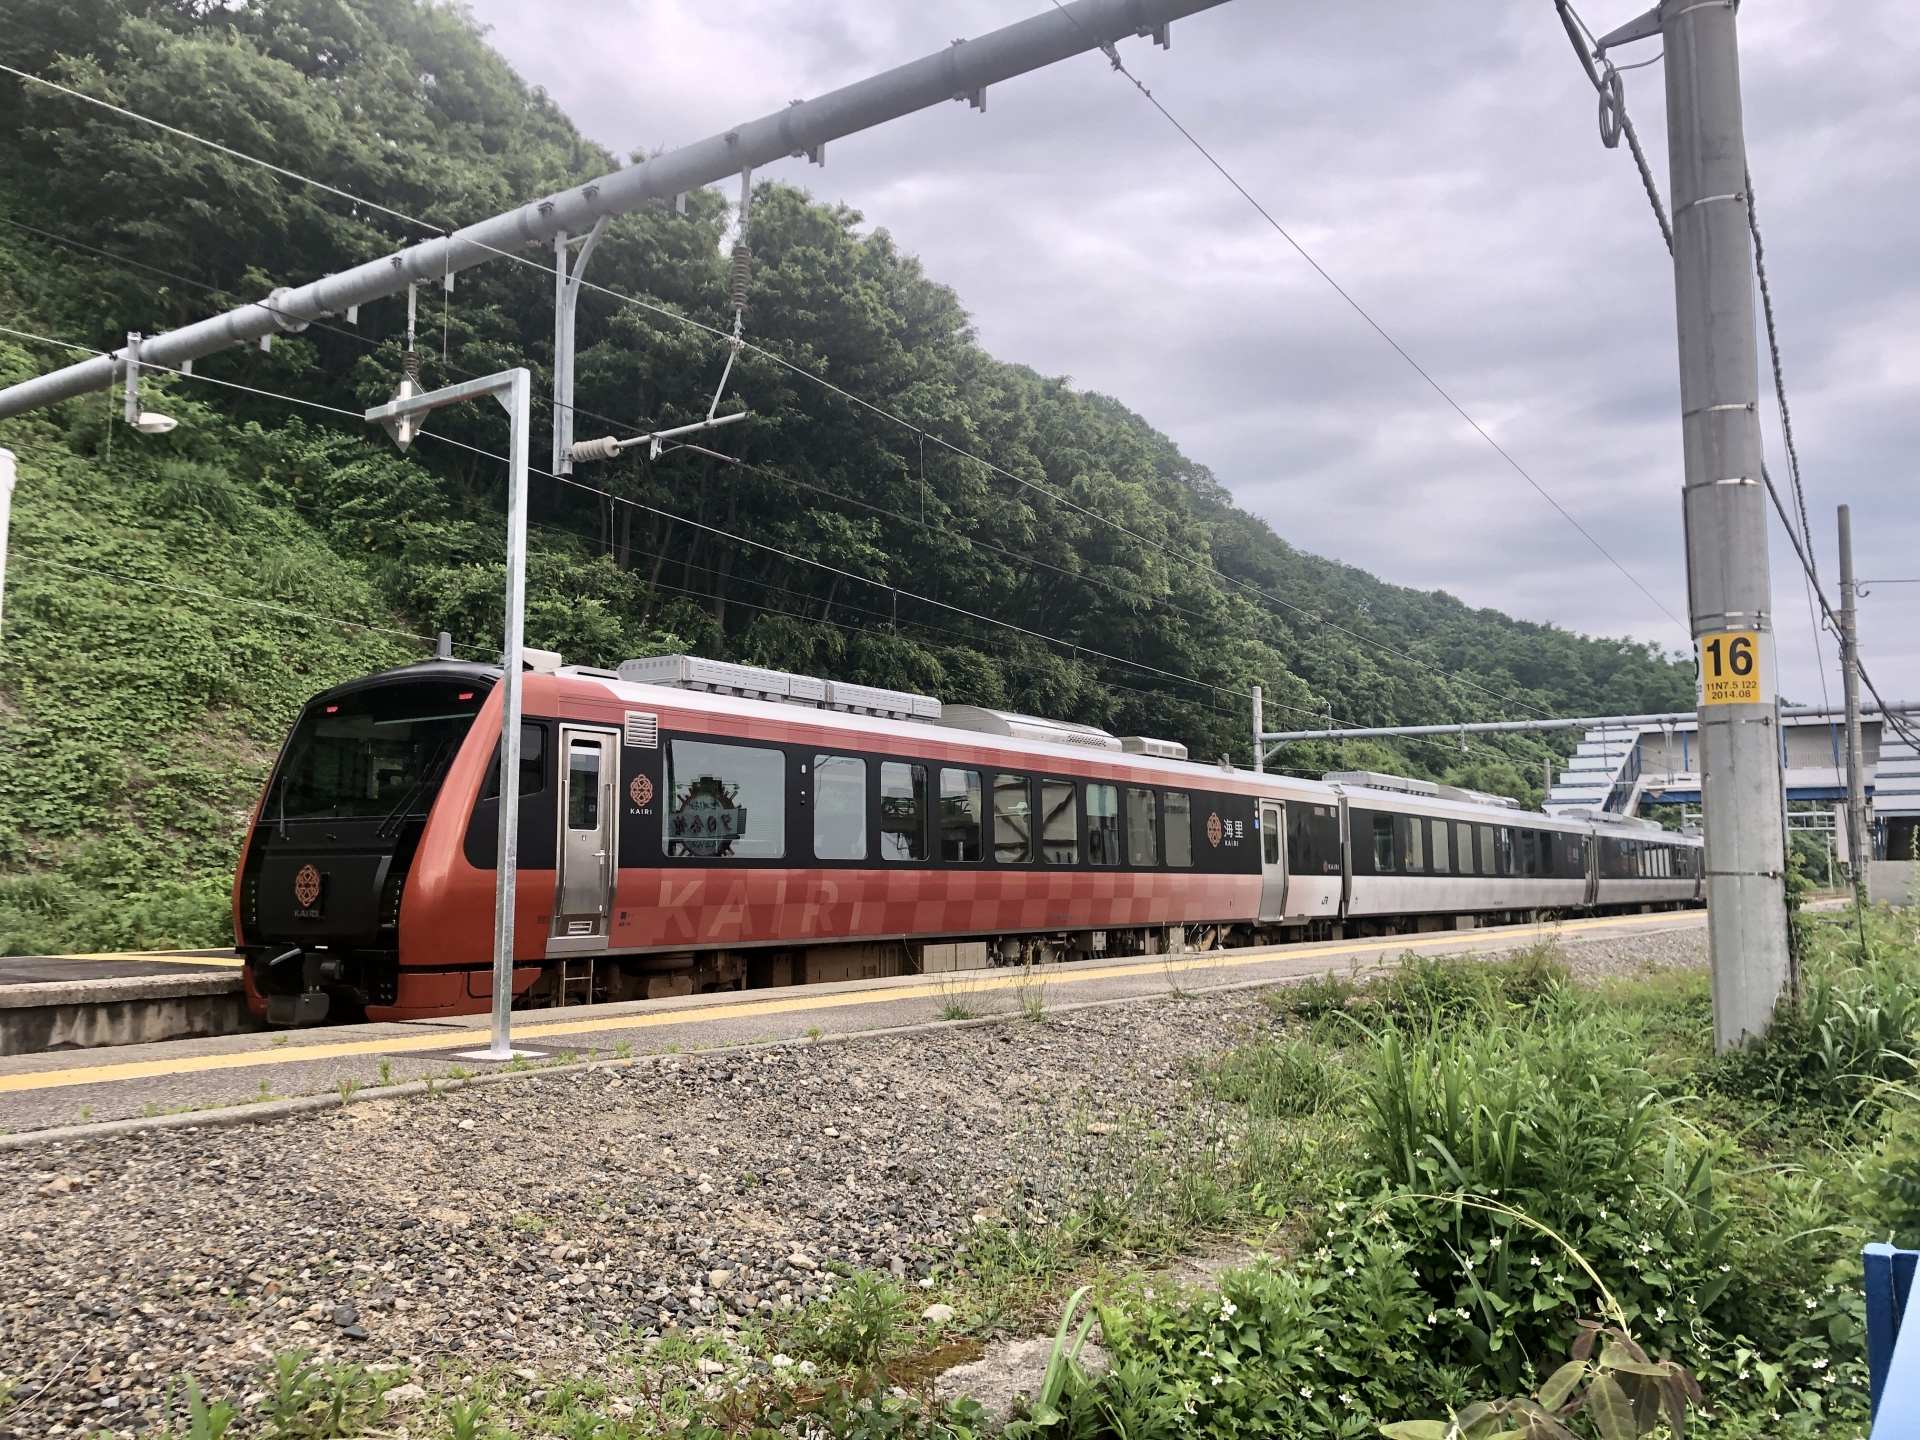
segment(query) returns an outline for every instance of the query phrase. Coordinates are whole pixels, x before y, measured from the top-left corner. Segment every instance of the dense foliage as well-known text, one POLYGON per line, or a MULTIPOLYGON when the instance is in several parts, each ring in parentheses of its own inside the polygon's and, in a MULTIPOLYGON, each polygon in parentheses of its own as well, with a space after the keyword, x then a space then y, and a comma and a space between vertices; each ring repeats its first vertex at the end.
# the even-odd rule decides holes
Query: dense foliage
MULTIPOLYGON (((958 299, 856 213, 765 183, 753 208, 751 338, 731 390, 753 415, 715 443, 741 466, 688 450, 585 467, 572 484, 536 478, 528 639, 591 663, 680 648, 1179 738, 1200 755, 1247 754, 1245 690, 1263 684, 1271 723, 1444 721, 1523 713, 1663 710, 1687 702, 1687 672, 1648 646, 1579 637, 1390 584, 1291 548, 1132 411, 982 353, 958 299)), ((406 306, 395 299, 199 363, 194 378, 149 377, 146 404, 183 420, 166 438, 130 434, 105 395, 0 425, 22 462, 0 696, 0 853, 13 880, 0 896, 0 948, 207 940, 217 931, 217 881, 264 763, 303 691, 420 652, 416 637, 444 629, 481 656, 499 636, 502 464, 504 421, 488 406, 441 413, 405 460, 352 418, 393 388, 406 306)), ((0 326, 103 349, 346 266, 611 168, 616 163, 513 75, 460 10, 399 0, 12 0, 0 31, 0 61, 280 164, 372 202, 361 206, 40 86, 0 76, 0 326)), ((621 219, 595 252, 580 309, 579 433, 630 432, 703 414, 724 362, 726 201, 711 191, 621 219)), ((542 389, 552 355, 550 251, 463 272, 453 292, 422 291, 420 351, 428 384, 526 363, 542 389)), ((1300 746, 1285 762, 1302 771, 1370 763, 1536 798, 1540 744, 1520 738, 1474 747, 1300 746)), ((18 380, 69 357, 36 342, 0 334, 0 377, 18 380)))

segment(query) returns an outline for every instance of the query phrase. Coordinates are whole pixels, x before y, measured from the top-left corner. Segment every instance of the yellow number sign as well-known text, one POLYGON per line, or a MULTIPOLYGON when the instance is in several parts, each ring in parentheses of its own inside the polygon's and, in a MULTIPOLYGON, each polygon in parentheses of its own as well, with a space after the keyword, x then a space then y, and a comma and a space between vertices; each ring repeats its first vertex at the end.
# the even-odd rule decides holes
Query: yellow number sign
POLYGON ((1699 636, 1700 706, 1762 703, 1765 648, 1770 638, 1763 632, 1740 631, 1708 634, 1699 636))

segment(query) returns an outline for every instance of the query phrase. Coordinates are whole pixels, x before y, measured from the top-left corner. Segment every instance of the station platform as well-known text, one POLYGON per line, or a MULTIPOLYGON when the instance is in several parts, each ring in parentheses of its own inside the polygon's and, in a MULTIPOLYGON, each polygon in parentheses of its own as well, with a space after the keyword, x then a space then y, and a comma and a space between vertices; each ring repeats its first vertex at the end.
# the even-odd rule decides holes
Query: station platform
MULTIPOLYGON (((1083 961, 1028 970, 990 969, 514 1013, 512 1044, 533 1054, 515 1066, 567 1063, 587 1058, 733 1049, 773 1043, 817 1043, 1076 1007, 1149 1001, 1175 993, 1283 984, 1329 974, 1365 976, 1403 956, 1474 953, 1492 957, 1556 938, 1573 953, 1586 944, 1666 931, 1705 929, 1705 912, 1696 910, 1097 962, 1083 961)), ((111 1122, 229 1123, 293 1097, 371 1097, 382 1088, 450 1077, 458 1080, 502 1066, 476 1056, 490 1041, 487 1015, 451 1019, 242 1033, 86 1050, 0 1056, 0 1148, 12 1148, 25 1138, 100 1135, 111 1122)))

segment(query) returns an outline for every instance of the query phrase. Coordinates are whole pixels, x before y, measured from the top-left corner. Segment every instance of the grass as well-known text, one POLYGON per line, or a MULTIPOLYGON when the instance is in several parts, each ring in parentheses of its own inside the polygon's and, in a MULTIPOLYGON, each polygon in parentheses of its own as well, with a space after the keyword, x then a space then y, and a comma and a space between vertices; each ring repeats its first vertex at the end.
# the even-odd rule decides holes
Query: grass
MULTIPOLYGON (((495 1373, 443 1377, 408 1424, 413 1435, 682 1436, 694 1440, 779 1431, 836 1439, 971 1436, 979 1417, 927 1398, 926 1382, 994 1336, 1060 1331, 1046 1390, 1006 1431, 1015 1440, 1115 1440, 1124 1435, 1356 1436, 1493 1403, 1506 1415, 1574 1358, 1582 1327, 1603 1324, 1697 1376, 1721 1437, 1864 1434, 1859 1248, 1864 1238, 1920 1239, 1920 948, 1911 919, 1880 912, 1803 926, 1805 994, 1757 1051, 1716 1059, 1706 975, 1686 970, 1576 986, 1551 944, 1496 962, 1409 958, 1369 983, 1337 975, 1266 993, 1246 1024, 1136 1109, 1090 1096, 1063 1107, 1030 1107, 1016 1138, 1018 1178, 933 1266, 931 1290, 842 1266, 827 1298, 745 1323, 735 1338, 620 1335, 595 1373, 544 1385, 495 1373), (1066 1300, 1088 1285, 1113 1370, 1093 1377, 1072 1360, 1066 1300), (1152 1268, 1184 1253, 1226 1245, 1250 1258, 1196 1290, 1152 1268), (956 1312, 944 1326, 918 1318, 935 1299, 956 1312)), ((1586 1387, 1623 1352, 1602 1349, 1568 1383, 1586 1387)), ((539 1217, 515 1216, 515 1229, 541 1234, 539 1217)))
POLYGON ((952 1022, 984 1018, 989 1012, 976 1004, 979 991, 978 982, 973 980, 961 981, 943 978, 935 981, 934 989, 938 999, 936 1014, 939 1021, 952 1022))

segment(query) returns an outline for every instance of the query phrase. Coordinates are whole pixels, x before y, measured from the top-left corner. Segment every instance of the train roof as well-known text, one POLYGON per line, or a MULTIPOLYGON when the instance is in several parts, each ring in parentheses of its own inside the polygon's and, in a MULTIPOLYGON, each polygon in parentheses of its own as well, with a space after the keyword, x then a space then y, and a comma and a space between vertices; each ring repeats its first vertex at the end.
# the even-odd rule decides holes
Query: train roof
MULTIPOLYGON (((926 749, 966 749, 1004 754, 1027 770, 1054 760, 1062 771, 1099 764, 1160 775, 1164 784, 1209 785, 1245 793, 1336 804, 1341 800, 1411 813, 1563 831, 1596 831, 1698 845, 1699 837, 1666 831, 1653 822, 1609 813, 1571 812, 1555 815, 1523 810, 1501 798, 1368 772, 1332 772, 1320 780, 1258 772, 1171 756, 1144 748, 1169 743, 1114 736, 1092 727, 980 707, 942 705, 929 697, 815 680, 721 662, 697 661, 703 673, 736 672, 768 687, 747 695, 722 693, 696 682, 623 678, 620 671, 562 663, 552 652, 529 651, 528 674, 561 682, 583 699, 595 688, 620 706, 734 717, 757 729, 772 721, 867 739, 883 738, 926 749), (869 701, 889 710, 832 708, 835 695, 869 701), (780 698, 773 690, 780 680, 803 682, 800 699, 780 698), (915 718, 902 718, 916 700, 923 701, 915 718)), ((504 673, 500 666, 445 659, 431 659, 340 684, 313 698, 317 700, 407 679, 461 678, 494 685, 504 673)), ((621 667, 672 676, 681 657, 657 657, 621 667)))

